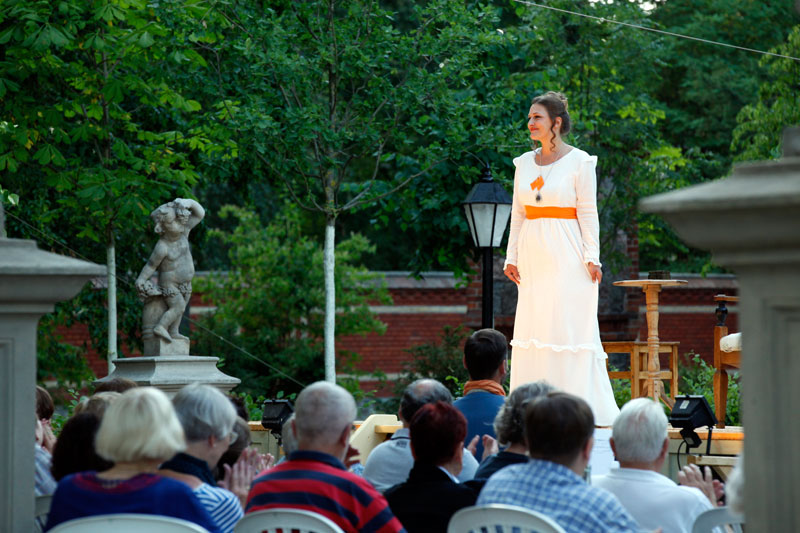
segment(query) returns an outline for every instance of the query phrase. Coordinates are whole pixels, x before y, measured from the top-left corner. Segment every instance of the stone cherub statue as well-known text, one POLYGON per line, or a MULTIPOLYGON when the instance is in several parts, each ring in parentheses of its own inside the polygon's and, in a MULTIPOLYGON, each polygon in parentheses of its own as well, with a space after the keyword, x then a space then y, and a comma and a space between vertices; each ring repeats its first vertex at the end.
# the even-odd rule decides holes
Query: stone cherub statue
POLYGON ((159 338, 168 343, 178 340, 183 347, 174 346, 188 355, 188 338, 180 334, 178 330, 183 313, 189 301, 192 290, 191 282, 194 275, 194 267, 188 240, 189 232, 204 218, 205 212, 202 206, 194 200, 177 198, 158 207, 150 215, 155 223, 155 231, 160 237, 147 263, 142 270, 135 283, 140 297, 144 302, 143 325, 144 355, 163 355, 157 346, 164 344, 157 342, 159 338), (158 286, 154 285, 149 279, 158 272, 158 286))

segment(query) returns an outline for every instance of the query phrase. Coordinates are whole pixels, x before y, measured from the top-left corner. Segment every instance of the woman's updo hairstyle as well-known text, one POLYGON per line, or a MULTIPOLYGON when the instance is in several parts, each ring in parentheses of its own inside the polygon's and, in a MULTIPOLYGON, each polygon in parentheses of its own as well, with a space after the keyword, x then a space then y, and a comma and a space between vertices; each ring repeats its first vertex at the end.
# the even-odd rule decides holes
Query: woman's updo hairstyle
POLYGON ((549 117, 553 122, 551 126, 551 132, 555 138, 554 126, 556 117, 560 117, 562 120, 560 129, 560 133, 563 137, 568 134, 571 128, 571 124, 568 109, 568 98, 560 92, 549 91, 541 95, 534 97, 532 101, 531 106, 538 104, 543 106, 547 110, 549 117))

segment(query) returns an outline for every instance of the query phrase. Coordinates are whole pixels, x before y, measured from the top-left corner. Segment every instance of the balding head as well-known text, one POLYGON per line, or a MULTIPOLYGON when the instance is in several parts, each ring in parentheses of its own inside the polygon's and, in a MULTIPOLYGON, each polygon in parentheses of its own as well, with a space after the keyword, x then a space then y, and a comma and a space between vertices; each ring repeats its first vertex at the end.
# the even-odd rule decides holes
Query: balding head
POLYGON ((417 380, 410 384, 406 389, 401 399, 400 408, 400 415, 406 424, 410 423, 417 411, 424 405, 441 401, 447 403, 452 403, 452 396, 447 388, 441 383, 436 380, 427 378, 417 380))
POLYGON ((319 381, 303 389, 297 398, 295 409, 295 421, 294 425, 299 449, 316 449, 325 448, 335 444, 341 436, 344 430, 352 425, 356 415, 356 404, 351 394, 340 386, 324 381, 319 381))

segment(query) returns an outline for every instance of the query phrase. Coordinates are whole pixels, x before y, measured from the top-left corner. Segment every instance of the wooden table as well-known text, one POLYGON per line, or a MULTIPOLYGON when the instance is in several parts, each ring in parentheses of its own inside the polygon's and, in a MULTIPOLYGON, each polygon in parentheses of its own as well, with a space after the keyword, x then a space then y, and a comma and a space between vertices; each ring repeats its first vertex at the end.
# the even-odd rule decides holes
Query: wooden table
POLYGON ((657 401, 662 398, 671 408, 674 404, 674 400, 666 395, 660 375, 658 323, 659 311, 658 305, 659 301, 659 294, 663 287, 672 287, 688 284, 686 280, 656 279, 638 279, 636 280, 626 280, 614 282, 614 286, 629 287, 640 287, 645 294, 646 304, 646 315, 648 331, 648 366, 646 376, 646 381, 643 393, 657 401))

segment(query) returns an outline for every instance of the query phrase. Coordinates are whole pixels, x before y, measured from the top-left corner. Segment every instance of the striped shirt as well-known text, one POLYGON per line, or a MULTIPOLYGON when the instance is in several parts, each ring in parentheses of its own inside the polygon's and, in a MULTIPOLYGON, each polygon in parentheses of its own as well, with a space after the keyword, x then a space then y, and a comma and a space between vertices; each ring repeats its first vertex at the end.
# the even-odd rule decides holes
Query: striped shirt
POLYGON ((203 483, 193 491, 202 505, 209 513, 214 521, 223 533, 231 533, 239 519, 243 517, 244 513, 238 498, 231 492, 225 489, 218 487, 213 487, 207 483, 203 483))
POLYGON ((497 503, 521 506, 545 514, 554 520, 569 533, 607 533, 640 532, 640 527, 614 496, 605 490, 585 484, 583 479, 567 468, 559 464, 543 460, 531 459, 528 463, 508 466, 491 475, 477 499, 477 505, 497 503))
POLYGON ((385 533, 404 532, 403 527, 391 511, 384 497, 364 479, 347 471, 342 462, 329 454, 306 450, 290 453, 288 460, 265 472, 255 479, 248 495, 245 513, 275 508, 294 508, 318 513, 333 521, 346 532, 385 533))

